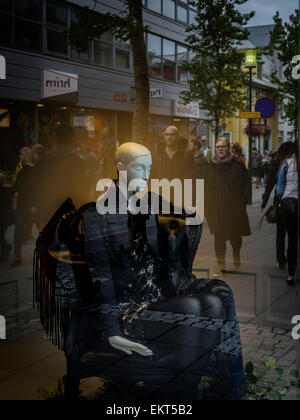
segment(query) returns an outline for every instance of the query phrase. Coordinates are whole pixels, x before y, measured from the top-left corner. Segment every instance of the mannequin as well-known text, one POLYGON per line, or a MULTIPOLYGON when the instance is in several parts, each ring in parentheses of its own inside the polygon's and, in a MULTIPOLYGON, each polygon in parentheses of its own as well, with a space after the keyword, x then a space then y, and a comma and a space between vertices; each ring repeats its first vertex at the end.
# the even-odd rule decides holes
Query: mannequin
MULTIPOLYGON (((134 143, 129 142, 120 146, 116 153, 116 164, 118 172, 122 178, 122 174, 127 173, 127 188, 132 181, 136 180, 140 186, 140 193, 146 190, 150 176, 152 164, 152 159, 151 152, 144 146, 134 143)), ((108 338, 110 344, 115 348, 125 352, 130 355, 135 352, 145 357, 153 356, 153 353, 149 348, 120 336, 116 336, 108 338)), ((135 192, 126 190, 130 199, 135 192)))
MULTIPOLYGON (((169 216, 152 214, 150 205, 152 193, 147 191, 147 184, 150 178, 152 159, 150 151, 143 146, 135 143, 125 143, 116 151, 116 164, 120 178, 113 182, 108 191, 99 198, 98 203, 89 203, 71 216, 67 214, 58 226, 56 234, 60 244, 52 254, 57 260, 54 266, 57 295, 70 297, 67 307, 71 307, 72 317, 63 325, 69 325, 64 331, 64 349, 68 362, 67 382, 69 399, 76 398, 81 378, 98 375, 118 383, 130 383, 145 382, 157 400, 182 400, 197 399, 197 387, 202 376, 212 376, 221 383, 221 395, 226 399, 243 399, 245 395, 243 368, 239 332, 231 289, 223 282, 218 280, 198 279, 192 274, 192 266, 200 238, 201 226, 187 226, 185 214, 176 215, 174 211, 169 216), (118 191, 115 211, 111 214, 99 214, 99 202, 105 205, 111 192, 118 191), (149 206, 148 214, 130 213, 131 203, 137 200, 137 195, 141 204, 145 201, 149 206), (125 198, 128 210, 126 214, 119 213, 120 203, 125 198), (57 257, 60 251, 69 256, 64 260, 57 257), (131 191, 133 183, 140 192, 131 191)), ((46 322, 46 326, 60 325, 60 322, 46 322)), ((42 286, 46 293, 49 289, 43 279, 42 286)))

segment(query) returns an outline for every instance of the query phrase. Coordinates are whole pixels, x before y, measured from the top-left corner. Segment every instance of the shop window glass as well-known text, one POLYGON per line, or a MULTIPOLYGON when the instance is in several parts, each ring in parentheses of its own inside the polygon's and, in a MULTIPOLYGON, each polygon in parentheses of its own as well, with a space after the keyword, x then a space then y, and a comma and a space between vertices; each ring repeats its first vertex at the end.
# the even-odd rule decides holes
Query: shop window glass
POLYGON ((179 6, 177 8, 177 20, 183 22, 183 23, 187 23, 188 21, 188 13, 186 8, 179 6))
POLYGON ((176 62, 175 57, 176 59, 175 50, 175 42, 164 39, 163 42, 163 75, 164 79, 168 80, 173 81, 176 79, 176 62))
POLYGON ((15 42, 16 46, 22 48, 30 50, 40 51, 42 43, 42 29, 41 25, 17 19, 16 18, 15 23, 15 42))
POLYGON ((94 41, 94 58, 95 64, 108 67, 113 67, 113 52, 112 45, 110 44, 98 41, 94 41))
POLYGON ((175 2, 171 0, 163 0, 163 15, 171 19, 175 20, 175 2))
POLYGON ((2 14, 0 14, 0 25, 1 29, 0 34, 0 46, 8 46, 12 44, 12 33, 13 29, 12 17, 2 14))
POLYGON ((115 55, 115 61, 116 67, 123 69, 129 69, 130 67, 130 52, 125 50, 116 49, 115 55))
POLYGON ((12 0, 1 0, 0 3, 0 11, 3 11, 11 13, 12 11, 12 7, 13 3, 12 0))
POLYGON ((148 0, 148 9, 161 14, 161 0, 148 0))
POLYGON ((148 63, 150 75, 154 76, 161 77, 161 59, 162 51, 161 38, 157 36, 150 34, 148 34, 148 63))
POLYGON ((15 0, 15 11, 16 15, 33 20, 41 21, 42 17, 42 1, 38 0, 15 0))
POLYGON ((64 26, 67 26, 68 20, 68 9, 65 7, 48 1, 47 6, 47 22, 64 26))
POLYGON ((188 74, 183 68, 184 62, 185 64, 188 60, 188 50, 186 47, 179 45, 177 45, 177 59, 178 69, 178 73, 177 77, 179 82, 183 82, 181 83, 187 82, 188 78, 188 74))
POLYGON ((68 44, 67 37, 64 31, 59 31, 52 29, 48 29, 47 32, 47 50, 50 52, 65 55, 69 54, 68 53, 68 44))

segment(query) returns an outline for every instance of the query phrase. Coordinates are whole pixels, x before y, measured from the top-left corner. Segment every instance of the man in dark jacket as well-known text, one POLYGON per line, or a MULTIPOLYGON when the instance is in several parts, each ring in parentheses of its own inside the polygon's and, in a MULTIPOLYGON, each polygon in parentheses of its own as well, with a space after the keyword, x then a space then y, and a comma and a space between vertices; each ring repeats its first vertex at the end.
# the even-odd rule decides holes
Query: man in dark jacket
POLYGON ((250 227, 246 207, 250 200, 251 185, 248 172, 244 165, 236 160, 234 156, 230 151, 230 144, 226 138, 220 138, 216 145, 216 152, 211 164, 206 171, 205 181, 205 213, 211 233, 215 235, 215 249, 218 265, 218 269, 214 276, 219 277, 225 269, 226 240, 230 240, 233 250, 235 267, 240 267, 240 252, 242 244, 242 237, 250 235, 250 227))
POLYGON ((196 179, 203 179, 206 166, 208 165, 208 163, 205 157, 201 151, 201 143, 196 139, 190 141, 189 145, 189 149, 193 156, 194 156, 195 166, 196 179))
POLYGON ((195 176, 195 166, 192 154, 184 148, 184 146, 179 142, 178 129, 173 126, 169 126, 164 133, 164 142, 158 148, 157 154, 154 158, 152 174, 152 178, 159 179, 164 179, 172 180, 177 178, 183 181, 185 179, 193 179, 195 176))

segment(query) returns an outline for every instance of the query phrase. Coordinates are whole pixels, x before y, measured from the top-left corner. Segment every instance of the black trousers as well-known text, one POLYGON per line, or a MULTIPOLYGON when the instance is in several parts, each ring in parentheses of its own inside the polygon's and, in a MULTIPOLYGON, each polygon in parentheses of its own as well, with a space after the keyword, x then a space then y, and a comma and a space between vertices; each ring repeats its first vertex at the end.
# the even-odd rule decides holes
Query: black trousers
POLYGON ((283 217, 280 217, 277 223, 276 240, 276 249, 277 261, 279 265, 285 266, 286 262, 287 262, 285 254, 285 242, 287 231, 286 226, 282 218, 283 217))
MULTIPOLYGON (((291 198, 286 199, 282 200, 282 206, 281 215, 279 219, 278 225, 280 226, 280 232, 282 233, 286 230, 288 237, 288 248, 287 253, 288 267, 288 271, 290 276, 295 276, 296 268, 297 268, 298 242, 299 229, 298 222, 298 200, 291 198)), ((280 250, 280 248, 284 250, 284 246, 285 234, 278 245, 280 250)))
MULTIPOLYGON (((223 265, 225 264, 226 244, 227 240, 225 236, 223 235, 215 234, 215 247, 216 257, 219 265, 223 265)), ((234 257, 239 257, 241 248, 242 246, 242 237, 238 236, 233 236, 229 239, 233 250, 234 257)))

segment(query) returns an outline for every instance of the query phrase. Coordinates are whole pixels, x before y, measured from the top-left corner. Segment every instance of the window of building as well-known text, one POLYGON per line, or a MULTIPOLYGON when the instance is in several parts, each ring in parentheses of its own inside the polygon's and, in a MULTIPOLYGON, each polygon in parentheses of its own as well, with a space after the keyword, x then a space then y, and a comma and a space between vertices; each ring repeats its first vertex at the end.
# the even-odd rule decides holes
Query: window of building
POLYGON ((2 11, 10 13, 12 12, 12 8, 13 4, 12 0, 1 0, 0 3, 0 11, 2 11))
POLYGON ((56 4, 57 3, 52 2, 48 2, 47 5, 47 23, 50 23, 62 26, 67 26, 68 24, 68 8, 64 6, 56 4))
POLYGON ((148 64, 150 75, 156 77, 161 77, 162 51, 162 40, 160 37, 150 34, 148 34, 148 64))
POLYGON ((147 5, 148 9, 157 13, 160 13, 161 15, 162 9, 161 0, 147 0, 147 5))
POLYGON ((175 42, 165 39, 163 39, 163 78, 166 80, 175 81, 176 79, 176 46, 175 42))
POLYGON ((48 28, 47 31, 47 49, 49 52, 64 55, 68 55, 68 44, 67 37, 64 31, 62 30, 53 29, 48 28))
POLYGON ((163 3, 163 12, 162 10, 163 15, 171 19, 175 20, 176 13, 175 12, 175 2, 172 0, 164 0, 163 3))
POLYGON ((115 51, 115 65, 117 68, 130 70, 130 43, 117 38, 116 37, 114 41, 115 51))
POLYGON ((183 69, 183 65, 188 61, 188 48, 179 44, 177 44, 177 80, 180 82, 184 83, 188 81, 188 73, 183 69))
POLYGON ((0 45, 3 46, 11 46, 13 43, 13 20, 12 16, 10 16, 0 13, 0 25, 1 29, 0 34, 0 45))
POLYGON ((195 12, 195 8, 189 4, 189 0, 143 0, 143 6, 150 10, 160 14, 173 20, 177 20, 179 22, 186 24, 194 22, 195 12))
POLYGON ((28 50, 41 51, 42 45, 42 25, 34 23, 19 19, 15 19, 15 45, 20 48, 28 50))
POLYGON ((111 33, 107 33, 103 35, 102 35, 99 40, 94 40, 93 44, 94 52, 94 63, 101 66, 109 67, 113 67, 113 37, 111 33))
POLYGON ((177 20, 183 23, 187 24, 188 22, 188 12, 187 8, 181 7, 182 6, 177 6, 177 20))
POLYGON ((32 20, 38 21, 42 22, 42 8, 43 2, 39 0, 15 0, 15 14, 18 16, 32 20))

